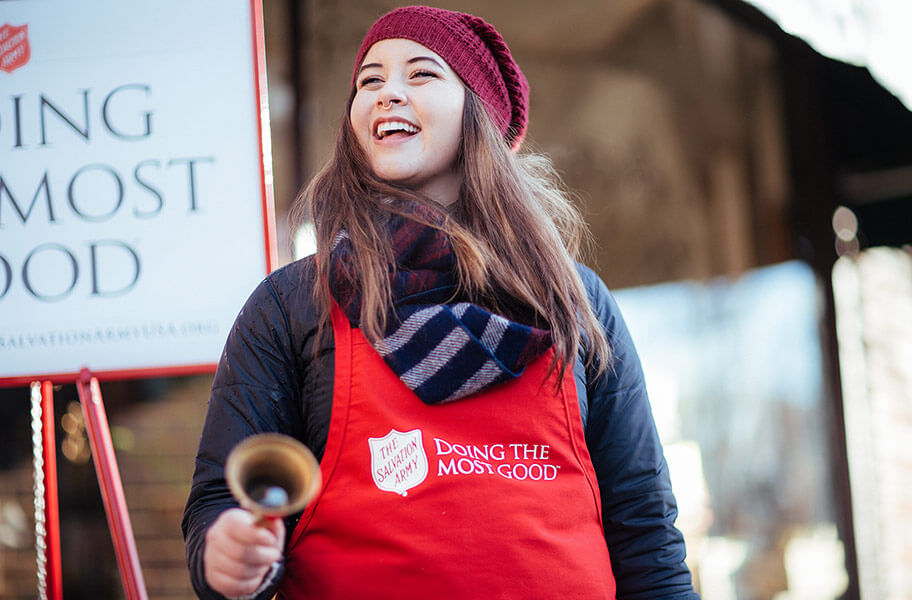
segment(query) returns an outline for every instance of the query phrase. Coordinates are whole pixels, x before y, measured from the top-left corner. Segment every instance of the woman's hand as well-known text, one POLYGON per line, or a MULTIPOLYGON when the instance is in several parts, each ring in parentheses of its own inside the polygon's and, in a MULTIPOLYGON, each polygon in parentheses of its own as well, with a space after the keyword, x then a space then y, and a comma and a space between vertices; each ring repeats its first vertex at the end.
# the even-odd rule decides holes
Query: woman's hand
POLYGON ((285 528, 282 519, 268 519, 260 525, 255 524, 255 517, 248 511, 234 507, 222 513, 207 531, 204 555, 204 567, 206 581, 212 589, 228 597, 240 597, 250 595, 259 588, 271 565, 281 558, 284 546, 285 528))

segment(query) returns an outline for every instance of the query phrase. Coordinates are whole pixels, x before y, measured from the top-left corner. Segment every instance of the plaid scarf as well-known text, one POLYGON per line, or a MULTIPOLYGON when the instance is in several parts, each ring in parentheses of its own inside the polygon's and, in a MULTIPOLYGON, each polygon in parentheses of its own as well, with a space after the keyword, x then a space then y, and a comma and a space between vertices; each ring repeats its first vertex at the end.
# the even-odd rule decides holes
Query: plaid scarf
MULTIPOLYGON (((526 365, 543 353, 551 344, 551 332, 512 321, 453 295, 456 291, 456 258, 446 234, 442 231, 395 214, 386 222, 397 261, 396 268, 390 274, 393 300, 382 337, 371 344, 397 376, 427 405, 457 400, 521 375, 526 365)), ((353 327, 359 327, 362 296, 352 259, 353 250, 347 234, 343 229, 336 238, 330 253, 329 289, 353 327)), ((411 209, 431 223, 442 223, 442 217, 428 208, 410 204, 411 209)))

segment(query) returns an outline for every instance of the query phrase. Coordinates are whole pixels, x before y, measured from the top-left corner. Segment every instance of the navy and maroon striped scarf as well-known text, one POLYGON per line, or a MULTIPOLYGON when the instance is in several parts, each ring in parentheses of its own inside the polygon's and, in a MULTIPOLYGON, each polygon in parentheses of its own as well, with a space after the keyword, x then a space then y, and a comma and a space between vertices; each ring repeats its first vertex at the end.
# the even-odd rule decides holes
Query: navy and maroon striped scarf
MULTIPOLYGON (((552 345, 550 332, 509 320, 454 295, 456 291, 456 258, 446 234, 437 229, 394 214, 388 221, 388 230, 397 259, 397 268, 390 274, 393 300, 384 335, 372 345, 398 377, 425 403, 434 404, 457 400, 519 376, 527 365, 552 345)), ((347 234, 343 231, 337 236, 330 254, 329 288, 334 298, 355 328, 360 322, 361 295, 352 258, 353 249, 347 234)), ((428 208, 415 205, 410 208, 430 222, 439 224, 441 217, 428 208)))

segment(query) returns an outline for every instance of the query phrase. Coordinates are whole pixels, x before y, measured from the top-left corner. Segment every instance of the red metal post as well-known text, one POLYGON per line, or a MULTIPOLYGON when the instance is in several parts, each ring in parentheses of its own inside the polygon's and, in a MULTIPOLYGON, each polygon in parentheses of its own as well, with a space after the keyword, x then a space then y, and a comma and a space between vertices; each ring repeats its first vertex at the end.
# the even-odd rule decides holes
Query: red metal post
POLYGON ((101 491, 113 543, 127 600, 147 600, 147 595, 123 490, 98 381, 88 370, 83 369, 77 382, 77 387, 93 456, 97 477, 101 491))
POLYGON ((46 591, 48 600, 62 600, 62 582, 59 517, 56 458, 55 419, 53 401, 53 383, 45 380, 41 385, 42 407, 42 434, 44 484, 46 547, 46 591))
POLYGON ((257 111, 257 128, 260 156, 261 189, 265 237, 266 265, 267 273, 272 271, 277 265, 276 235, 271 146, 267 92, 264 19, 262 5, 262 0, 250 0, 254 66, 254 88, 257 111))

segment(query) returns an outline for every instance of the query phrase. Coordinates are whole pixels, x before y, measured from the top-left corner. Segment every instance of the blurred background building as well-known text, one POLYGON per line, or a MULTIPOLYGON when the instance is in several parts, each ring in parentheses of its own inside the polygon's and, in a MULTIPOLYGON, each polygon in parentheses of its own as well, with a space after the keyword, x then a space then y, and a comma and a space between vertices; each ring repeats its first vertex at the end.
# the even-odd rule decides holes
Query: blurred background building
MULTIPOLYGON (((737 599, 912 598, 912 450, 907 442, 912 423, 912 115, 900 65, 909 58, 880 33, 897 18, 862 0, 742 1, 736 0, 516 0, 433 3, 481 15, 501 30, 532 85, 531 122, 525 148, 550 154, 591 224, 594 242, 588 261, 616 293, 642 355, 656 418, 672 472, 696 587, 705 600, 737 599), (840 36, 849 42, 850 51, 837 51, 840 36)), ((307 253, 307 231, 291 231, 286 219, 295 194, 325 158, 344 110, 354 55, 367 26, 395 3, 381 0, 264 0, 272 141, 281 264, 307 253)), ((102 384, 150 599, 191 599, 179 528, 211 376, 102 384)), ((56 391, 65 591, 68 599, 123 597, 74 389, 56 391)), ((35 597, 28 390, 0 391, 0 600, 35 597)))

